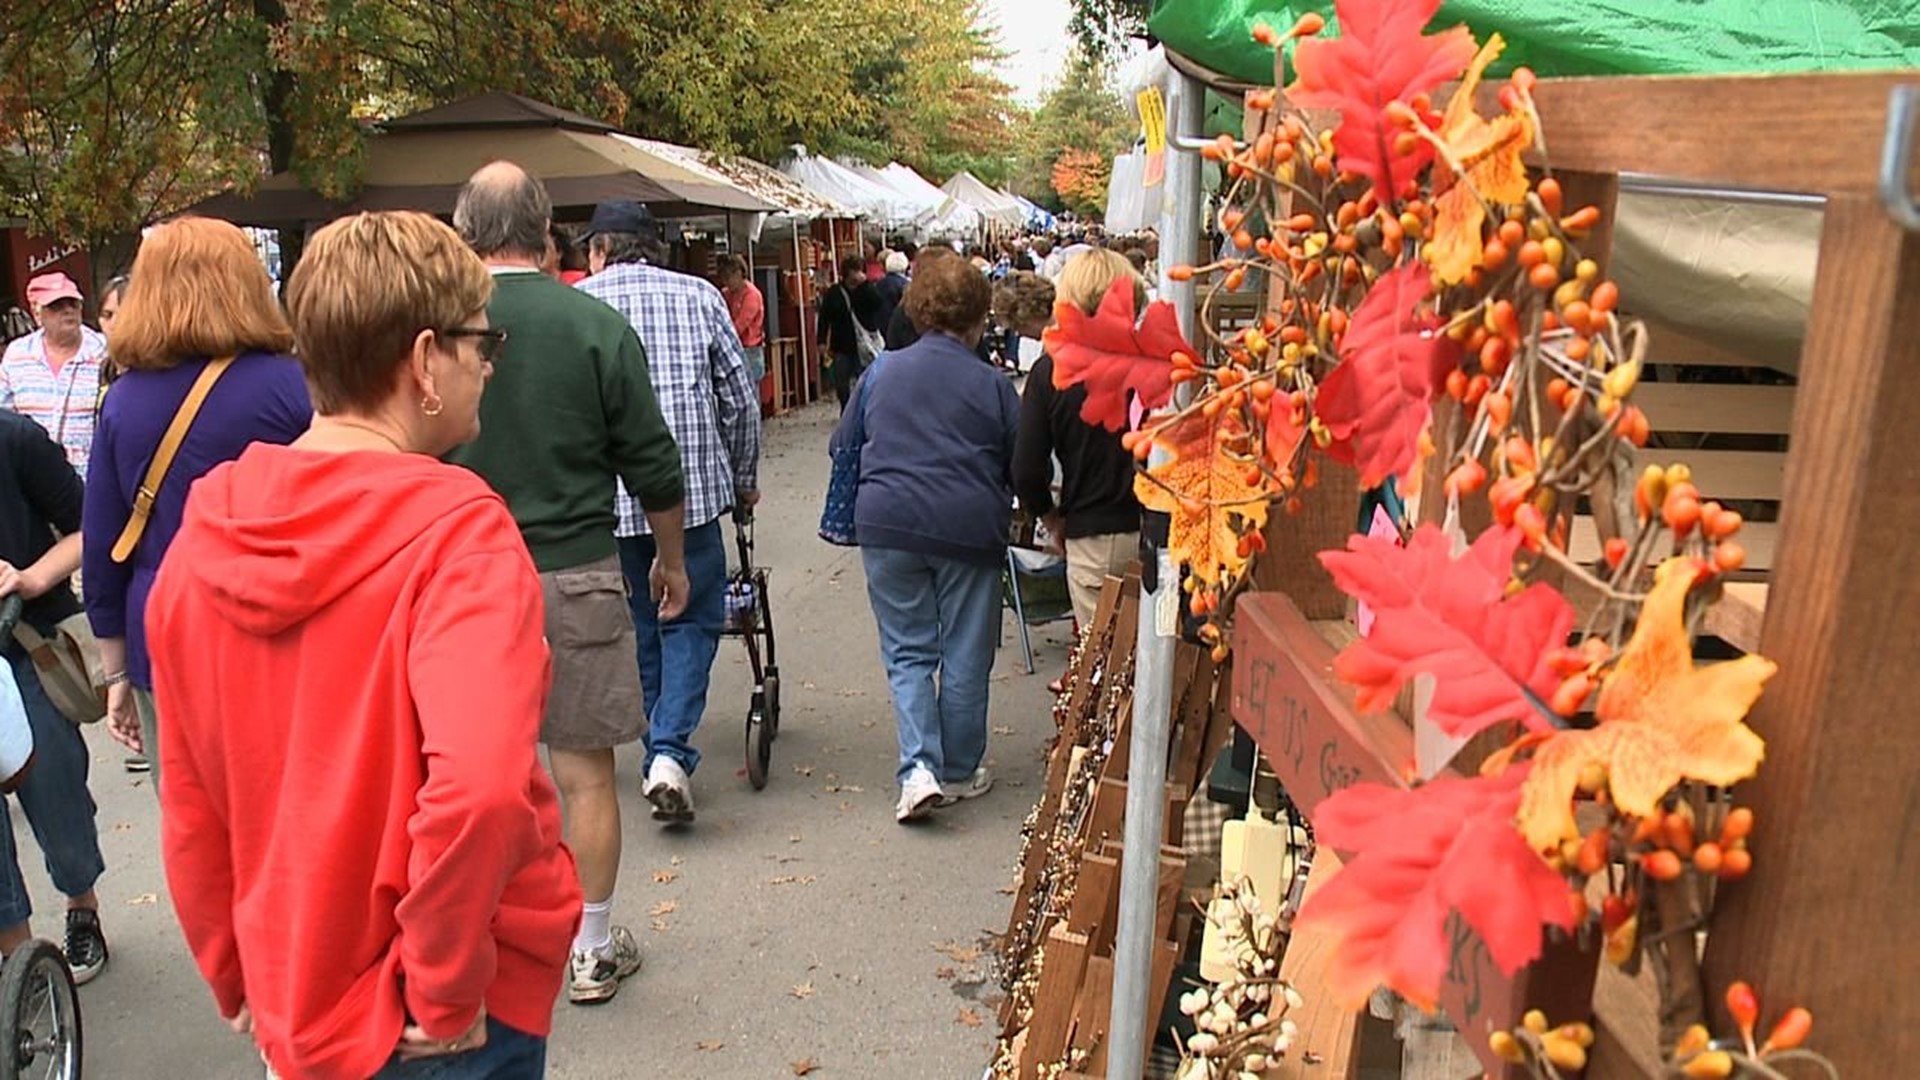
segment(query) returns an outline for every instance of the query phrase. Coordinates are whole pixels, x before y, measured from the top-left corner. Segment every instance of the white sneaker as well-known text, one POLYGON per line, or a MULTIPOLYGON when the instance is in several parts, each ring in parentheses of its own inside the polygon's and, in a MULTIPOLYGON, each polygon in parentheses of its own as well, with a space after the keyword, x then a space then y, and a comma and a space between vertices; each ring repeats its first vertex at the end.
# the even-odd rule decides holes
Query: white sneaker
POLYGON ((605 954, 594 952, 575 952, 571 954, 568 999, 575 1004, 599 1004, 610 1000, 617 994, 621 981, 638 972, 642 962, 640 950, 630 931, 623 927, 613 927, 611 944, 605 954))
POLYGON ((943 792, 940 785, 930 771, 923 766, 916 765, 902 783, 900 797, 896 807, 896 821, 903 823, 925 817, 941 800, 943 792))
POLYGON ((944 806, 975 798, 985 794, 993 787, 994 779, 989 769, 983 765, 975 770, 967 780, 942 785, 940 805, 944 806))
POLYGON ((653 820, 671 823, 691 822, 695 817, 689 777, 678 761, 663 754, 655 757, 649 768, 642 795, 652 804, 653 820))

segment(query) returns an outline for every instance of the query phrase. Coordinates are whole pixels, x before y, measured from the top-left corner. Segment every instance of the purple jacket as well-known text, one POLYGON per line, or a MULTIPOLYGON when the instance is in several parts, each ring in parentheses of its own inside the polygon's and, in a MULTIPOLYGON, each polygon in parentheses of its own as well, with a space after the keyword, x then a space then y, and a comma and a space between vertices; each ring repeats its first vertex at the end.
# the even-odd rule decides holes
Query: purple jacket
POLYGON ((158 491, 145 532, 128 563, 114 563, 110 553, 131 515, 133 499, 165 431, 208 360, 198 358, 164 370, 139 370, 122 373, 107 393, 97 424, 86 485, 82 527, 83 539, 82 582, 89 621, 96 636, 126 638, 129 681, 144 690, 152 687, 144 621, 146 601, 166 551, 180 526, 191 484, 218 464, 235 459, 253 442, 288 444, 308 429, 313 411, 299 362, 282 354, 246 353, 228 368, 199 410, 158 491))

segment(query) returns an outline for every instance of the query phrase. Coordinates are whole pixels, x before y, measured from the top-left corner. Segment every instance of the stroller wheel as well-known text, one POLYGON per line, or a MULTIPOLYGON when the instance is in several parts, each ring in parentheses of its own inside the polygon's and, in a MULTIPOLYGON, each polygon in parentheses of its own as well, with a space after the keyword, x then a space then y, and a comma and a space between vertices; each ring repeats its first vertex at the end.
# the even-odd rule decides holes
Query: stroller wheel
POLYGON ((750 783, 755 790, 763 790, 767 783, 771 754, 772 737, 766 721, 766 698, 763 691, 756 691, 753 696, 749 714, 745 728, 745 746, 747 770, 750 783))

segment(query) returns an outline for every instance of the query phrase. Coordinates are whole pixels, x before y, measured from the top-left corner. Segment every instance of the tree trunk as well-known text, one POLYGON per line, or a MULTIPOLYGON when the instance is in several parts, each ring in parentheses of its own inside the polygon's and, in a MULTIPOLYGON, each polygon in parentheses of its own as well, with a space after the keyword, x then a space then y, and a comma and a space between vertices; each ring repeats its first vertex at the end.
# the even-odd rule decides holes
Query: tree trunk
MULTIPOLYGON (((269 57, 263 99, 263 111, 266 118, 270 170, 276 174, 292 167, 295 138, 290 109, 296 85, 294 74, 269 57)), ((284 289, 304 245, 305 227, 296 228, 282 229, 278 232, 280 255, 279 280, 284 289)), ((254 14, 271 30, 284 28, 289 19, 284 0, 253 0, 254 14)))

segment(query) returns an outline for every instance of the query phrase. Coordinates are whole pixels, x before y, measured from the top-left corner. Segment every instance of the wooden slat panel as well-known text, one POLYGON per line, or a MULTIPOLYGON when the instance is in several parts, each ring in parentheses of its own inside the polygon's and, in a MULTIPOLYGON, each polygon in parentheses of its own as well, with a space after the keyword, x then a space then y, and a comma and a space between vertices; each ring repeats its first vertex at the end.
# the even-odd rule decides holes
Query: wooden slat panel
MULTIPOLYGON (((1846 1077, 1887 1074, 1889 1062, 1920 1060, 1920 1026, 1912 1023, 1912 973, 1920 971, 1920 936, 1911 932, 1913 893, 1920 880, 1920 846, 1911 839, 1920 783, 1920 726, 1914 722, 1909 683, 1920 658, 1920 575, 1913 574, 1913 538, 1920 529, 1920 462, 1912 448, 1920 406, 1920 235, 1904 233, 1872 197, 1832 198, 1826 210, 1800 399, 1796 408, 1776 579, 1768 594, 1762 652, 1780 665, 1748 719, 1768 744, 1766 764, 1738 790, 1762 824, 1753 834, 1753 873, 1719 894, 1706 956, 1708 986, 1743 978, 1760 987, 1781 988, 1820 1019, 1819 1047, 1846 1077)), ((1777 116, 1799 128, 1799 109, 1777 116)))
POLYGON ((1744 350, 1737 345, 1699 336, 1694 332, 1647 317, 1645 321, 1650 338, 1647 361, 1656 365, 1769 368, 1792 374, 1798 373, 1797 355, 1790 364, 1777 357, 1744 350))
POLYGON ((1661 432, 1784 434, 1790 429, 1795 388, 1790 386, 1643 382, 1633 391, 1632 403, 1644 409, 1654 430, 1661 432))
MULTIPOLYGON (((1266 1076, 1286 1080, 1326 1080, 1352 1075, 1359 1047, 1359 1014, 1333 1003, 1325 987, 1325 972, 1338 943, 1324 934, 1293 933, 1281 958, 1280 977, 1296 987, 1304 1000, 1302 1006, 1287 1015, 1299 1028, 1291 1050, 1266 1076), (1309 1053, 1321 1059, 1311 1066, 1305 1062, 1309 1053)), ((1333 851, 1322 847, 1316 852, 1303 895, 1310 898, 1340 867, 1340 860, 1333 851)))
MULTIPOLYGON (((1679 180, 1777 191, 1871 192, 1876 184, 1890 90, 1915 79, 1911 72, 1796 75, 1615 77, 1552 79, 1540 81, 1534 94, 1555 169, 1646 173, 1679 180), (1752 125, 1752 117, 1766 116, 1786 130, 1819 133, 1807 139, 1756 139, 1752 125)), ((1480 106, 1487 115, 1498 112, 1498 81, 1482 84, 1480 106)))
POLYGON ((1686 463, 1692 469, 1693 481, 1704 499, 1743 499, 1778 501, 1781 497, 1786 461, 1786 454, 1755 451, 1690 450, 1667 450, 1651 449, 1640 453, 1642 461, 1678 461, 1686 463))
MULTIPOLYGON (((1749 580, 1763 576, 1773 568, 1775 560, 1775 549, 1779 534, 1779 524, 1768 522, 1749 522, 1744 524, 1737 538, 1747 551, 1746 567, 1735 578, 1749 580)), ((1583 515, 1575 517, 1569 535, 1568 552, 1576 561, 1589 564, 1600 558, 1602 549, 1592 518, 1583 515)))
POLYGON ((1729 582, 1724 587, 1725 593, 1719 602, 1708 608, 1701 627, 1702 632, 1716 637, 1748 653, 1759 651, 1769 585, 1758 582, 1729 582))

